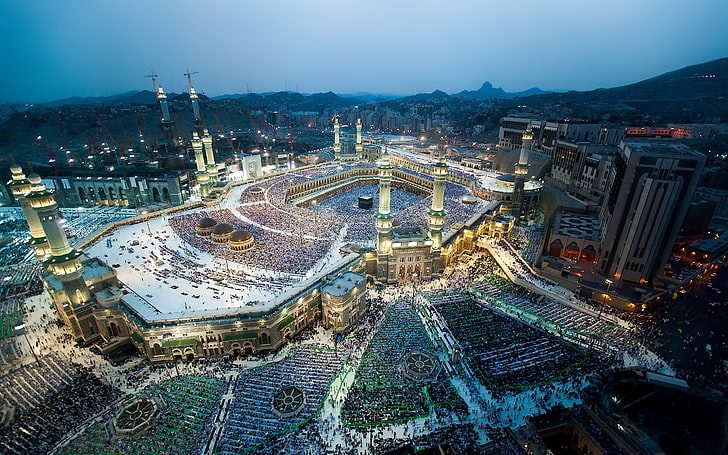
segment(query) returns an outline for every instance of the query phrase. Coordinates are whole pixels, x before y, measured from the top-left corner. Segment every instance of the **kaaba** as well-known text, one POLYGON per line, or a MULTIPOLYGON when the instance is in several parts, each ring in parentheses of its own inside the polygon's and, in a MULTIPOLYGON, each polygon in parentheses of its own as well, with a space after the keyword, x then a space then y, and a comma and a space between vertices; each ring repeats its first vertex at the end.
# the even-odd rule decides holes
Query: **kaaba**
POLYGON ((360 196, 358 199, 358 207, 361 209, 371 209, 373 206, 373 198, 370 196, 360 196))

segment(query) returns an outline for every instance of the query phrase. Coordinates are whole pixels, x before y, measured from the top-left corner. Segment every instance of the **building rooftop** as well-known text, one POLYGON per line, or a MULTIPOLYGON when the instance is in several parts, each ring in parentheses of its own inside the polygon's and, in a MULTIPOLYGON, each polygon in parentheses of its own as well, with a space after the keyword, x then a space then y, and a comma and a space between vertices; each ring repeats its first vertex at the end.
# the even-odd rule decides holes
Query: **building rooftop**
POLYGON ((643 140, 637 140, 623 141, 624 146, 628 147, 633 152, 638 152, 643 154, 666 155, 686 155, 701 156, 702 154, 682 143, 676 142, 672 139, 645 139, 643 140))
POLYGON ((346 271, 321 289, 323 292, 336 297, 340 297, 354 290, 361 282, 365 280, 365 277, 354 272, 346 271))

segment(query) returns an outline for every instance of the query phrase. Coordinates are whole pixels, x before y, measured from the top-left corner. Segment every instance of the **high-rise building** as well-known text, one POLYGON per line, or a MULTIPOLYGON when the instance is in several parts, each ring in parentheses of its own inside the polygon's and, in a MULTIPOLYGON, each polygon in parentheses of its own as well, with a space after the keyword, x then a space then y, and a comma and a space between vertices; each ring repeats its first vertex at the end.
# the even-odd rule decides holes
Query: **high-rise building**
POLYGON ((661 140, 621 142, 610 177, 611 183, 602 215, 602 221, 605 231, 599 265, 605 275, 627 282, 638 283, 648 283, 663 270, 679 231, 706 160, 705 156, 682 144, 661 140))

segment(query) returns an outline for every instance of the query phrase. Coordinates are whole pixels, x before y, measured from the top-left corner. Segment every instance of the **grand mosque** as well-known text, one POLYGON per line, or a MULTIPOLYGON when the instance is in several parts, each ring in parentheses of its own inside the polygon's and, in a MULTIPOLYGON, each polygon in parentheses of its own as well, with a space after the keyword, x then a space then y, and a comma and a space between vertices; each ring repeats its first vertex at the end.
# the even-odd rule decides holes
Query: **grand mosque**
MULTIPOLYGON (((22 208, 32 234, 29 243, 45 268, 43 280, 59 315, 78 342, 99 343, 108 351, 132 344, 153 361, 214 357, 275 350, 317 320, 336 333, 344 333, 366 310, 367 285, 381 285, 437 278, 464 253, 473 252, 479 236, 507 237, 516 222, 534 215, 541 190, 540 182, 527 179, 529 132, 525 136, 514 176, 470 169, 442 157, 422 155, 384 146, 363 146, 360 122, 356 126, 356 142, 349 153, 342 152, 337 118, 334 124, 333 161, 217 187, 225 178, 219 174, 208 132, 192 135, 201 201, 167 209, 111 225, 77 248, 72 248, 64 230, 53 190, 46 188, 37 175, 26 176, 19 166, 12 166, 9 187, 22 208), (374 238, 361 244, 329 240, 335 237, 317 217, 332 218, 309 209, 362 185, 378 189, 377 205, 367 213, 374 238), (249 211, 270 210, 275 220, 303 213, 318 230, 281 237, 281 224, 265 226, 252 222, 240 227, 219 206, 231 197, 256 201, 240 207, 249 211), (391 208, 400 190, 419 195, 428 205, 412 218, 417 221, 403 223, 391 208), (159 284, 157 294, 137 289, 122 276, 144 275, 145 270, 154 272, 146 278, 159 284), (448 185, 456 185, 463 194, 456 202, 460 212, 454 221, 446 207, 448 185), (283 268, 267 270, 261 257, 291 262, 302 267, 293 274, 283 268), (281 244, 300 242, 293 257, 278 257, 287 251, 281 244), (172 279, 176 275, 187 278, 191 289, 172 279), (281 192, 281 204, 272 203, 274 190, 281 192), (235 290, 224 302, 222 288, 235 290), (160 296, 168 296, 171 303, 158 303, 160 296), (149 269, 137 262, 149 259, 149 269), (92 255, 90 249, 109 253, 92 255)), ((363 227, 349 223, 342 233, 363 227)))

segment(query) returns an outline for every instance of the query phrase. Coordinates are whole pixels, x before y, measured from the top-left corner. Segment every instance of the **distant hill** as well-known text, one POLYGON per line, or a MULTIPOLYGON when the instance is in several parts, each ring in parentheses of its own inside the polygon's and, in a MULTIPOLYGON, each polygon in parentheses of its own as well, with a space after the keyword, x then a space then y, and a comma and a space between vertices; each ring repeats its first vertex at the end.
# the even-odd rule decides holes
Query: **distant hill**
POLYGON ((365 104, 363 101, 356 98, 344 98, 330 91, 325 93, 305 94, 287 91, 273 93, 259 94, 254 93, 242 95, 237 94, 215 97, 216 100, 233 99, 250 108, 260 108, 286 106, 293 111, 318 111, 324 108, 335 108, 351 106, 359 104, 365 104))
POLYGON ((625 103, 651 101, 683 101, 704 98, 716 98, 728 96, 728 57, 690 66, 632 84, 611 88, 604 88, 583 92, 570 92, 542 94, 529 97, 527 101, 548 103, 557 102, 625 103))
POLYGON ((531 108, 540 108, 550 106, 569 106, 576 115, 597 115, 604 112, 623 113, 630 110, 641 115, 656 116, 668 119, 673 122, 714 122, 728 119, 728 57, 690 66, 635 83, 623 86, 606 89, 602 88, 590 91, 572 91, 560 93, 550 93, 520 98, 511 105, 525 105, 531 108))
MULTIPOLYGON (((109 96, 101 97, 72 97, 40 104, 50 107, 70 106, 91 105, 99 105, 103 104, 108 105, 150 104, 156 104, 156 97, 152 91, 145 90, 139 91, 137 90, 109 96)), ((178 95, 171 93, 167 97, 171 99, 178 95)))
POLYGON ((495 89, 490 82, 486 81, 478 90, 470 91, 464 90, 452 96, 478 100, 499 99, 504 99, 528 96, 545 93, 547 92, 535 87, 524 91, 509 93, 499 87, 495 89))
POLYGON ((371 103, 375 103, 404 97, 405 95, 378 93, 361 92, 357 92, 352 94, 339 94, 340 97, 345 98, 354 98, 371 103))

